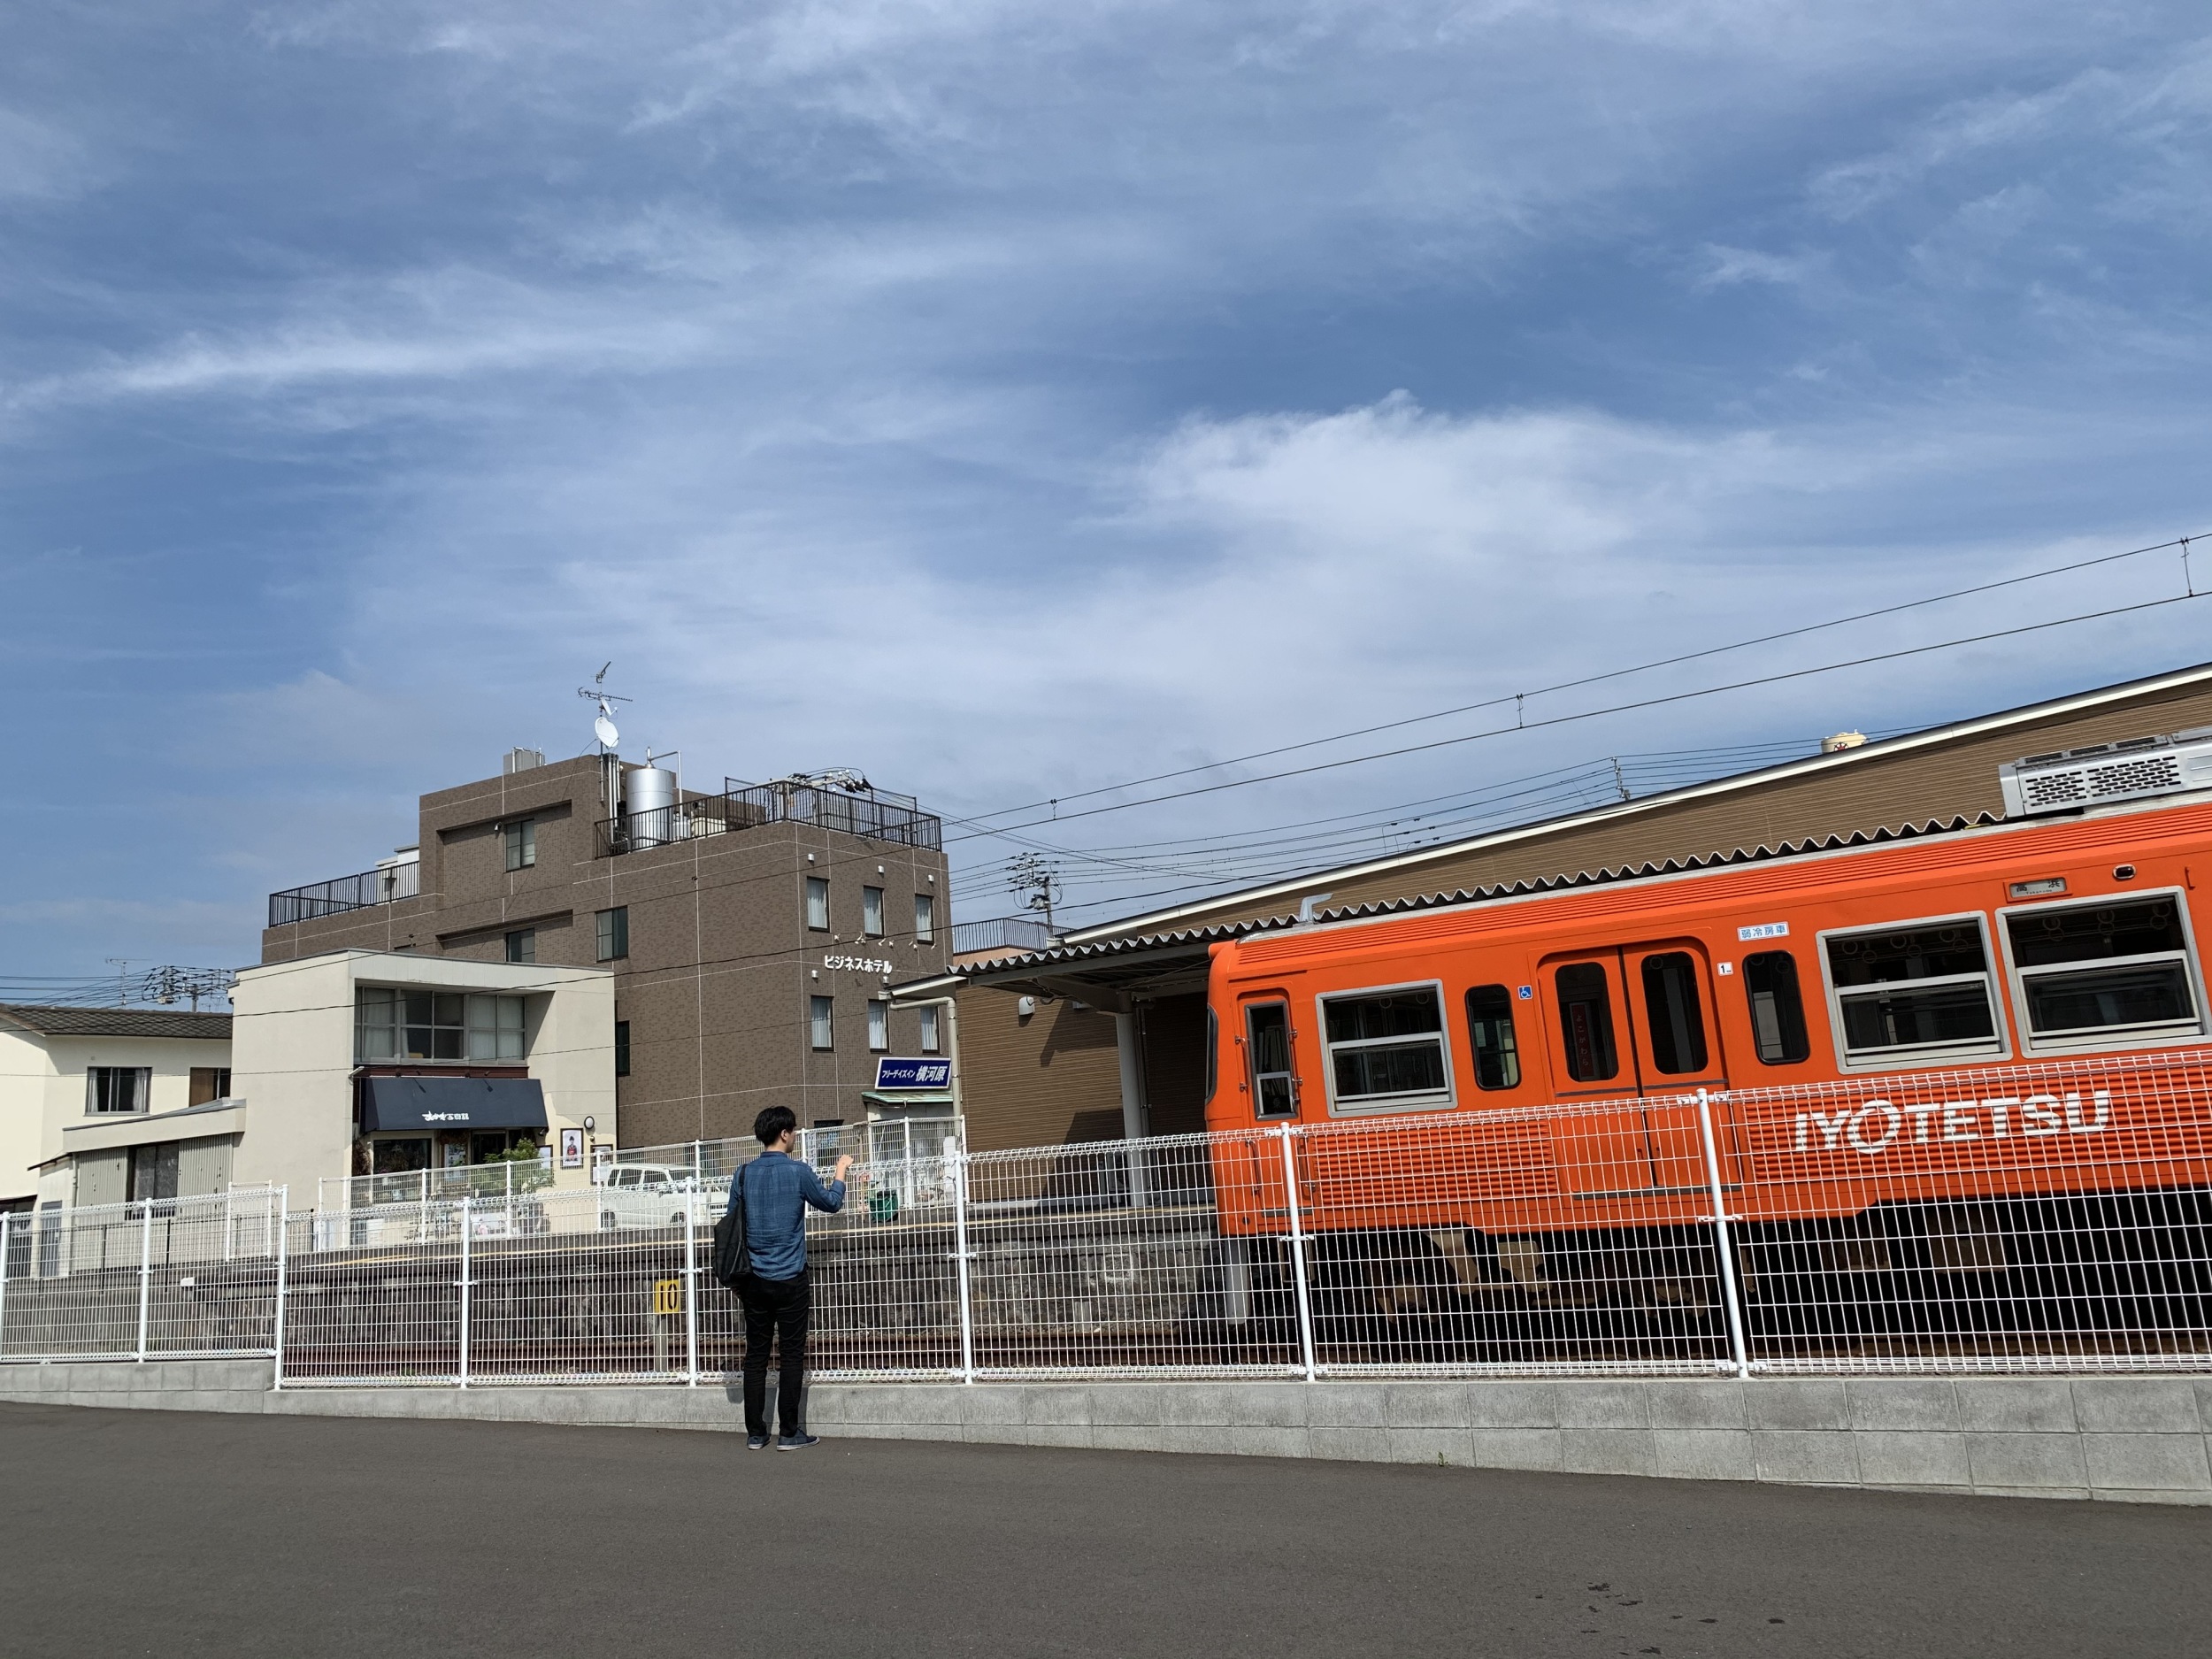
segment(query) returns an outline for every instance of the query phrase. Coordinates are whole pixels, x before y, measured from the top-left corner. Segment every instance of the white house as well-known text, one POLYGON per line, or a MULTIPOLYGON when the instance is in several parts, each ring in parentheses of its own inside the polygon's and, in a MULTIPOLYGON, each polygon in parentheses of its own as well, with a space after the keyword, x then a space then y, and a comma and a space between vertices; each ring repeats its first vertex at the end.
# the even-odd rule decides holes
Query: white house
POLYGON ((30 1209, 35 1200, 92 1204, 223 1191, 232 1181, 231 1153, 238 1131, 230 1084, 232 1019, 229 1015, 166 1010, 0 1005, 0 1210, 30 1209))

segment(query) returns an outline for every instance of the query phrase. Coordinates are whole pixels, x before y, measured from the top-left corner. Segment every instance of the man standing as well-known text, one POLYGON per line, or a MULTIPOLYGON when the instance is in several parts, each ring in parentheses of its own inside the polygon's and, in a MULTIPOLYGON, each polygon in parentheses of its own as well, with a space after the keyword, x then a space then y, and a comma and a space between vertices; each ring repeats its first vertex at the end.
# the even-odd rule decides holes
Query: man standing
POLYGON ((736 1286, 744 1310, 747 1338, 743 1379, 749 1449, 763 1449, 770 1443, 765 1409, 766 1380, 772 1341, 780 1340, 780 1361, 778 1394, 779 1450, 797 1450, 818 1443, 802 1426, 802 1391, 810 1302, 805 1250, 805 1206, 835 1214, 846 1201, 844 1178, 853 1158, 841 1156, 826 1187, 810 1165, 789 1156, 796 1116, 780 1105, 761 1111, 754 1129, 765 1151, 738 1171, 732 1183, 732 1205, 742 1193, 751 1271, 736 1286))

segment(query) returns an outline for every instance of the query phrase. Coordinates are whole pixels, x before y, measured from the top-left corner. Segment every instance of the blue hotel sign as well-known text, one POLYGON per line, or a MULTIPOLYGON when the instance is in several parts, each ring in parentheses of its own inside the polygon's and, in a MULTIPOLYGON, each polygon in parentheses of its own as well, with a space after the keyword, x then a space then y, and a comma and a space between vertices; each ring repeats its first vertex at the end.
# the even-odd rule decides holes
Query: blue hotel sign
POLYGON ((941 1090, 950 1087, 950 1060, 947 1058, 905 1058, 881 1056, 878 1058, 875 1087, 879 1090, 941 1090))

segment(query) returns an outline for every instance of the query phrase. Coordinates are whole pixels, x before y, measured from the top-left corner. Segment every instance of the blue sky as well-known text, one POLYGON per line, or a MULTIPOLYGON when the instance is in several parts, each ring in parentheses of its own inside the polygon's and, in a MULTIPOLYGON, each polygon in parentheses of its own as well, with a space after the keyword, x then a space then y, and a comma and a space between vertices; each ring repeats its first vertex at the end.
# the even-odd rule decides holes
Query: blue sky
MULTIPOLYGON (((489 772, 514 742, 573 755, 589 740, 575 686, 613 658, 627 743, 682 746, 688 781, 846 764, 963 815, 1434 708, 2212 526, 2205 458, 2212 28, 2186 4, 480 4, 20 6, 0 78, 0 621, 18 755, 0 895, 0 972, 94 973, 104 961, 249 962, 266 891, 358 870, 411 835, 415 794, 489 772)), ((1259 832, 1629 752, 1782 741, 1945 718, 2210 657, 2202 613, 2189 606, 1087 821, 1068 846, 1259 832)), ((2172 592, 2178 565, 2169 555, 1635 681, 1655 693, 2172 592)), ((966 915, 993 914, 993 841, 974 841, 966 915)))

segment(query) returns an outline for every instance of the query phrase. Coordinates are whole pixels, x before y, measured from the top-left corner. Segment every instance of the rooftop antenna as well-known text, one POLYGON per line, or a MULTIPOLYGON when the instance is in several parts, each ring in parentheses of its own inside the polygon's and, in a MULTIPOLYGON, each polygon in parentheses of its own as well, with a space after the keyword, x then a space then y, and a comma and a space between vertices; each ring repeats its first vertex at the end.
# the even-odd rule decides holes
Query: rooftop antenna
POLYGON ((619 733, 613 718, 614 710, 611 705, 632 700, 604 691, 603 683, 611 666, 611 660, 603 665, 589 687, 579 687, 577 695, 595 703, 598 710, 592 728, 603 753, 613 751, 618 744, 619 733))

